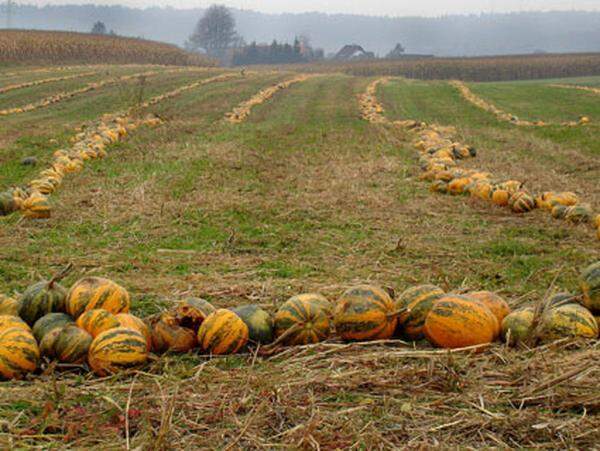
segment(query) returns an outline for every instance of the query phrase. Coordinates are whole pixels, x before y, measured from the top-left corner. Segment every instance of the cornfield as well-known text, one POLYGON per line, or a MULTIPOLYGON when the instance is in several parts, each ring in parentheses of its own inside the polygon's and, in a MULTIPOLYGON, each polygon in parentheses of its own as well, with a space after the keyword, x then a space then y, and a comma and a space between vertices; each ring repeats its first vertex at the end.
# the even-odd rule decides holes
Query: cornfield
POLYGON ((535 79, 589 76, 600 75, 600 53, 592 54, 559 54, 466 58, 439 58, 396 60, 384 60, 341 63, 326 63, 297 66, 298 70, 304 72, 340 72, 356 76, 401 76, 409 78, 430 80, 435 79, 455 79, 467 81, 501 81, 535 79))
POLYGON ((173 45, 140 39, 67 32, 41 31, 5 30, 0 32, 0 61, 7 62, 45 64, 88 63, 127 63, 171 65, 186 66, 194 65, 203 66, 214 66, 216 62, 198 55, 193 55, 173 45))

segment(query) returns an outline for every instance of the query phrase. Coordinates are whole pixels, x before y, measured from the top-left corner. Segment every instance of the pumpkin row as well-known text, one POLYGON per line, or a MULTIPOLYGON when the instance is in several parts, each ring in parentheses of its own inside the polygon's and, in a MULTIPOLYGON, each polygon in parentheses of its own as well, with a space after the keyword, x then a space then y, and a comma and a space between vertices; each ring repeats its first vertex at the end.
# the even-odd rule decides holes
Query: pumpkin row
POLYGON ((151 352, 188 352, 197 347, 203 354, 232 354, 253 345, 263 345, 267 347, 315 344, 335 335, 346 341, 382 340, 395 337, 413 341, 426 339, 433 345, 444 348, 457 348, 489 344, 502 336, 511 345, 532 338, 547 341, 567 337, 594 338, 598 337, 598 324, 592 313, 600 314, 600 261, 585 269, 580 276, 581 296, 561 294, 546 302, 536 323, 534 308, 527 308, 512 312, 506 301, 494 293, 483 291, 460 295, 449 293, 434 285, 413 286, 395 298, 382 288, 366 285, 350 288, 333 304, 320 294, 303 294, 292 297, 280 307, 273 317, 258 306, 242 306, 231 309, 217 309, 205 300, 193 298, 182 301, 169 311, 143 320, 130 314, 130 296, 126 289, 108 279, 90 277, 79 280, 67 291, 59 282, 66 270, 51 279, 31 285, 18 300, 0 298, 0 375, 5 378, 21 377, 37 368, 40 356, 63 363, 80 364, 86 362, 95 374, 102 376, 144 364, 151 352))
POLYGON ((472 147, 453 141, 456 131, 455 127, 446 127, 412 120, 396 121, 392 122, 385 118, 383 106, 377 101, 376 92, 378 85, 386 82, 389 78, 382 78, 371 83, 359 101, 362 117, 373 123, 382 123, 403 128, 416 133, 416 137, 413 143, 419 154, 419 165, 422 171, 420 179, 431 182, 430 188, 431 192, 456 195, 469 195, 474 198, 484 200, 498 206, 510 208, 514 213, 526 213, 536 209, 545 210, 556 219, 562 219, 575 224, 591 224, 596 230, 596 235, 600 241, 600 214, 595 214, 589 204, 581 203, 577 195, 570 192, 546 192, 534 196, 526 190, 521 182, 514 180, 502 181, 494 180, 492 173, 471 169, 462 169, 457 167, 457 161, 475 157, 478 152, 472 147))
POLYGON ((589 86, 578 85, 562 84, 552 84, 551 87, 561 88, 566 89, 574 89, 589 92, 595 94, 600 94, 600 88, 596 88, 589 86))
MULTIPOLYGON (((474 94, 464 82, 456 80, 450 82, 450 84, 456 88, 466 100, 477 107, 495 115, 499 120, 511 123, 518 126, 539 127, 554 125, 540 120, 536 121, 529 121, 520 119, 516 116, 506 112, 480 97, 474 94)), ((580 116, 579 120, 560 123, 559 125, 571 127, 580 126, 590 123, 589 117, 585 116, 580 116)))
POLYGON ((291 85, 302 82, 310 78, 310 75, 301 74, 288 80, 276 84, 260 91, 249 99, 243 102, 225 115, 226 121, 233 123, 240 123, 247 119, 251 112, 252 108, 269 100, 280 91, 289 88, 291 85))
MULTIPOLYGON (((30 182, 27 187, 10 189, 0 193, 0 216, 7 215, 20 210, 26 217, 38 219, 50 218, 51 213, 51 206, 48 198, 61 184, 66 174, 80 172, 87 160, 106 157, 106 147, 117 142, 142 125, 155 126, 162 124, 161 119, 150 115, 144 119, 134 119, 131 109, 125 113, 103 116, 97 124, 86 128, 73 137, 71 150, 57 150, 53 155, 53 160, 49 168, 41 171, 37 179, 30 182)), ((153 98, 141 104, 138 108, 146 108, 162 101, 176 96, 187 90, 192 89, 204 84, 226 80, 237 74, 221 74, 221 75, 194 82, 153 98)), ((173 69, 177 72, 189 69, 173 69)))
POLYGON ((45 84, 56 82, 67 81, 75 79, 80 78, 88 77, 96 74, 96 72, 85 72, 66 76, 59 77, 55 77, 44 79, 15 84, 10 85, 0 88, 0 94, 2 94, 15 90, 33 87, 39 86, 45 84))

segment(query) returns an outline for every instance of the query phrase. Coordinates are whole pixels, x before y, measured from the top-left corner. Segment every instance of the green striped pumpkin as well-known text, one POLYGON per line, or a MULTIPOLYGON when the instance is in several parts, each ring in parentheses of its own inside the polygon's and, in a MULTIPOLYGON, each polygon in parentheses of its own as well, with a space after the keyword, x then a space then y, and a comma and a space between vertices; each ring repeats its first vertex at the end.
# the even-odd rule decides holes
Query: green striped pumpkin
POLYGON ((11 191, 0 192, 0 216, 6 216, 18 210, 18 204, 15 199, 11 191))
POLYGON ((247 305, 234 308, 231 310, 242 319, 248 328, 249 332, 249 342, 252 344, 268 344, 273 341, 274 329, 274 322, 272 317, 263 309, 256 305, 247 305))
POLYGON ((534 210, 537 206, 535 199, 528 193, 524 191, 518 191, 510 197, 509 201, 509 205, 514 213, 526 213, 534 210))
POLYGON ((419 285, 406 290, 395 300, 396 310, 407 308, 407 312, 401 314, 398 318, 398 325, 395 333, 414 341, 420 340, 425 338, 423 329, 427 315, 433 306, 433 304, 445 294, 441 288, 433 285, 419 285))
POLYGON ((67 294, 67 290, 57 282, 52 281, 43 281, 32 285, 28 287, 21 297, 20 302, 19 314, 29 325, 33 325, 37 320, 48 313, 65 311, 65 302, 67 294))
POLYGON ((580 276, 579 282, 583 293, 583 305, 595 314, 600 314, 600 262, 597 262, 584 269, 580 276))
POLYGON ((57 336, 53 344, 53 357, 62 363, 75 364, 79 364, 84 362, 93 339, 89 333, 73 324, 69 324, 62 328, 60 332, 57 336))
POLYGON ((0 330, 0 377, 4 379, 20 379, 28 373, 35 371, 37 367, 39 359, 39 349, 36 341, 32 333, 19 327, 0 330))
POLYGON ((88 352, 88 363, 95 374, 99 376, 105 376, 119 372, 124 370, 136 368, 146 363, 148 357, 148 353, 146 339, 138 332, 132 329, 126 328, 115 328, 106 331, 97 336, 93 341, 88 352))
POLYGON ((342 339, 349 341, 388 339, 392 337, 396 329, 398 316, 394 302, 386 291, 378 287, 363 285, 348 289, 337 302, 334 313, 334 321, 336 330, 342 339))
POLYGON ((218 309, 207 317, 200 327, 198 333, 198 341, 200 349, 206 353, 217 355, 234 354, 244 347, 248 343, 249 335, 249 329, 241 318, 232 311, 224 309, 218 309))
POLYGON ((598 337, 598 325, 595 319, 589 310, 582 306, 577 304, 569 304, 562 306, 550 309, 545 312, 542 317, 539 338, 544 342, 552 341, 563 338, 583 338, 592 339, 598 337))
POLYGON ((314 293, 308 293, 295 296, 291 298, 282 305, 276 313, 274 320, 275 334, 282 343, 289 346, 298 345, 314 344, 325 340, 329 337, 331 329, 331 311, 329 302, 322 295, 314 293))
POLYGON ((37 320, 33 327, 33 332, 34 336, 39 343, 46 335, 53 330, 57 329, 61 329, 65 326, 69 324, 74 324, 73 319, 68 315, 64 313, 50 313, 37 320))
POLYGON ((11 315, 0 315, 0 331, 5 329, 14 328, 21 328, 24 330, 31 332, 31 329, 20 317, 11 315))

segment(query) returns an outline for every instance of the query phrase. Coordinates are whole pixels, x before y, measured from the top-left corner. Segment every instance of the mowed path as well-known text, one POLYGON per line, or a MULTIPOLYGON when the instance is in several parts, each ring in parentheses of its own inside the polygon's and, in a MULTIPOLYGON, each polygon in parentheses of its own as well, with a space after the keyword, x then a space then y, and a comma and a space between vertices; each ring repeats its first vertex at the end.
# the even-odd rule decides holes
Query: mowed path
MULTIPOLYGON (((271 310, 299 292, 319 291, 334 300, 346 286, 370 281, 400 291, 419 282, 435 282, 448 290, 476 288, 499 290, 515 305, 540 298, 557 275, 559 285, 571 289, 575 272, 591 259, 586 232, 576 229, 561 234, 553 225, 533 216, 511 218, 483 207, 474 209, 457 198, 431 195, 416 178, 415 155, 403 136, 360 119, 357 96, 365 91, 370 79, 331 75, 316 77, 288 88, 255 109, 244 124, 226 123, 223 114, 260 90, 291 76, 285 73, 250 75, 243 79, 209 85, 157 106, 154 111, 169 121, 158 129, 141 129, 114 149, 106 159, 92 163, 80 174, 68 180, 55 197, 58 207, 52 219, 36 223, 9 218, 11 228, 0 228, 1 265, 0 292, 22 290, 27 283, 71 261, 78 267, 67 283, 84 273, 108 276, 125 285, 133 295, 134 312, 148 314, 184 296, 203 296, 219 307, 255 302, 271 310)), ((66 375, 57 382, 63 392, 60 421, 52 438, 11 436, 24 444, 69 438, 67 424, 76 423, 77 446, 117 446, 123 443, 122 429, 96 426, 110 423, 127 402, 141 414, 132 420, 131 447, 151 444, 157 447, 222 447, 224 443, 245 448, 277 446, 336 448, 367 447, 379 442, 389 447, 469 444, 475 447, 551 445, 556 436, 554 427, 531 429, 532 424, 557 423, 566 442, 584 447, 590 440, 580 432, 594 427, 596 418, 568 408, 573 399, 589 399, 589 386, 571 390, 552 386, 552 402, 563 409, 546 407, 550 394, 545 376, 591 362, 594 349, 568 353, 547 350, 519 353, 498 347, 493 353, 451 357, 426 350, 421 355, 399 342, 394 345, 342 345, 335 343, 312 349, 294 348, 268 360, 245 354, 206 362, 194 356, 166 356, 134 380, 82 381, 66 375), (530 389, 537 394, 519 410, 513 409, 530 389)), ((21 431, 52 396, 43 380, 0 392, 0 412, 21 404, 24 413, 12 430, 21 431)), ((459 113, 462 104, 451 99, 447 110, 459 113)), ((497 136, 509 139, 501 126, 497 136)))

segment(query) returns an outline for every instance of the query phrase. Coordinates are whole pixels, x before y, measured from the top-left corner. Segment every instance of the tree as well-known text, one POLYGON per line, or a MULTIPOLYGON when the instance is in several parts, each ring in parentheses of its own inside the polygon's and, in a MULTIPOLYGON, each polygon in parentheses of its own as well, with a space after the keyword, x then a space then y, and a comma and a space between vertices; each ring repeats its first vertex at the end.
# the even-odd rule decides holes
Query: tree
POLYGON ((204 50, 207 54, 221 59, 225 56, 226 50, 239 40, 238 36, 235 30, 235 21, 229 9, 221 5, 212 5, 205 13, 203 17, 199 20, 193 33, 190 37, 186 46, 189 49, 195 51, 204 50))
POLYGON ((107 29, 106 25, 102 22, 101 21, 97 21, 93 26, 91 32, 93 34, 103 35, 107 34, 107 29))
POLYGON ((391 59, 403 58, 401 57, 405 54, 405 49, 399 42, 394 49, 386 55, 386 58, 391 59))

